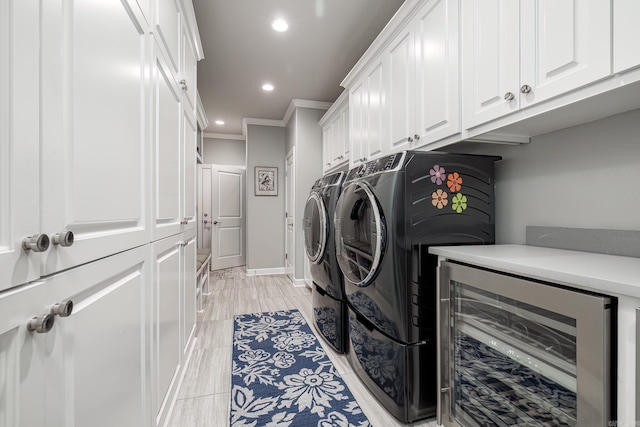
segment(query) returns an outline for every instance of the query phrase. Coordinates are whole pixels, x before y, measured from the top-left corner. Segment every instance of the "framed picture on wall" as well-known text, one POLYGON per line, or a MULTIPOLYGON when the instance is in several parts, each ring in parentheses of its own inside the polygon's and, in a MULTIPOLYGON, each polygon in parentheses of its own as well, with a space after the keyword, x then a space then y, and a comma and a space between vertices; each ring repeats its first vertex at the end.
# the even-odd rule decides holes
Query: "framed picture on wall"
POLYGON ((255 166, 255 196, 277 196, 277 167, 269 167, 255 166))

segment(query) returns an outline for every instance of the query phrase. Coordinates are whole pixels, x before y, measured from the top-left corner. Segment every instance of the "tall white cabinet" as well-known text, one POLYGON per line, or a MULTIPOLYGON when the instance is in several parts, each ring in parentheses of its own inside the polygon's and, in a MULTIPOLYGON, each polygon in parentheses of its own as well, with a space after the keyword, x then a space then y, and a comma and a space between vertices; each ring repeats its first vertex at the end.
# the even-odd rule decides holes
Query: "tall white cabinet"
POLYGON ((190 0, 126 0, 106 3, 89 0, 8 0, 0 3, 0 242, 0 426, 156 426, 164 423, 192 348, 195 323, 195 197, 197 62, 203 56, 190 0))

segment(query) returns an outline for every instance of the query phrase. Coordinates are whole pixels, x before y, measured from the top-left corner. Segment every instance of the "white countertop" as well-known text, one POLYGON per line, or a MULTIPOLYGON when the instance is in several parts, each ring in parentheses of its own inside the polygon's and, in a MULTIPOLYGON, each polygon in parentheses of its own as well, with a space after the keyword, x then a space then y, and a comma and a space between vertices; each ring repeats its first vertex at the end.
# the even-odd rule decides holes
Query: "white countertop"
POLYGON ((583 252, 522 245, 477 245, 473 246, 451 246, 431 247, 428 252, 447 258, 483 267, 565 285, 615 296, 628 296, 640 298, 640 258, 629 257, 583 252))

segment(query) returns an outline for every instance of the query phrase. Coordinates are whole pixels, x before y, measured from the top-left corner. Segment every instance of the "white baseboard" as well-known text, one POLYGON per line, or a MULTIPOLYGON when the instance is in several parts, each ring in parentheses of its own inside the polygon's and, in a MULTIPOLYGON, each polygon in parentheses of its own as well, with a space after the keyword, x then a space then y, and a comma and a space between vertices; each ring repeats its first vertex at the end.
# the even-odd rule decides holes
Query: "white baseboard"
POLYGON ((311 282, 306 279, 294 279, 294 283, 293 283, 295 287, 305 287, 311 288, 311 282))
POLYGON ((252 269, 247 269, 246 274, 248 276, 272 275, 286 274, 285 273, 285 268, 283 267, 279 267, 278 268, 274 268, 252 269))

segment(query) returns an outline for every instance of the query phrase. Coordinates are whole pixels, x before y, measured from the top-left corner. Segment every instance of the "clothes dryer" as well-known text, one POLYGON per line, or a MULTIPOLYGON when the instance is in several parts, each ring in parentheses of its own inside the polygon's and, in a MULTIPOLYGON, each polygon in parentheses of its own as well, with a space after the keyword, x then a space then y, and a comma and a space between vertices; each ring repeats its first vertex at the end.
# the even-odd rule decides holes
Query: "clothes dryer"
POLYGON ((338 172, 327 175, 316 181, 311 190, 305 208, 303 222, 306 254, 310 262, 310 269, 313 283, 312 292, 314 323, 317 330, 326 341, 339 353, 344 353, 346 348, 346 308, 342 275, 338 267, 335 252, 335 236, 333 222, 336 203, 339 197, 345 173, 338 172))
POLYGON ((348 311, 349 360, 355 372, 387 409, 401 421, 408 422, 435 415, 437 390, 436 295, 436 257, 428 254, 428 246, 456 244, 494 244, 494 163, 499 157, 462 155, 410 151, 395 154, 368 162, 348 172, 335 213, 336 255, 344 280, 348 311))

